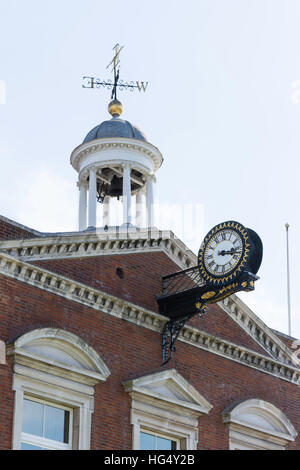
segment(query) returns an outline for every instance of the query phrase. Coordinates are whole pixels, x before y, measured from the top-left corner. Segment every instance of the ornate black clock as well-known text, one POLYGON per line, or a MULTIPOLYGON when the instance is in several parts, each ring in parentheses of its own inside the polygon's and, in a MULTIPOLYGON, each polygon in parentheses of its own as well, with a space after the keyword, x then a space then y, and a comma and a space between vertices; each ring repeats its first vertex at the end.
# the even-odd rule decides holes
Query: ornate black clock
POLYGON ((227 221, 217 225, 210 230, 204 239, 198 253, 198 265, 184 270, 163 276, 162 281, 162 293, 156 297, 160 313, 170 319, 165 325, 162 334, 163 358, 163 365, 170 359, 175 348, 174 343, 186 321, 196 314, 202 316, 208 304, 217 302, 237 292, 254 290, 254 282, 259 279, 256 274, 261 264, 263 248, 260 237, 252 230, 235 221, 227 221))
POLYGON ((217 225, 210 230, 204 239, 198 253, 198 265, 201 277, 205 280, 207 284, 215 286, 223 286, 228 284, 235 280, 247 267, 251 267, 251 273, 256 274, 260 263, 258 259, 259 257, 261 262, 262 249, 262 245, 258 236, 251 230, 246 228, 240 223, 233 221, 228 221, 217 225), (255 272, 252 271, 255 267, 255 272))

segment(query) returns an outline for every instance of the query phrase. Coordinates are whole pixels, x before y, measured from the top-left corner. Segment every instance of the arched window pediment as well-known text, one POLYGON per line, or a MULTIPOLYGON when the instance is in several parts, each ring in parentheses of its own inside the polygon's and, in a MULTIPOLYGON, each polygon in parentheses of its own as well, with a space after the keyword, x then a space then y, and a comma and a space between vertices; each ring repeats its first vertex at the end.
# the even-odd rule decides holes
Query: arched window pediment
POLYGON ((80 338, 72 333, 61 329, 47 328, 42 328, 31 331, 19 337, 7 347, 7 354, 14 357, 14 363, 49 373, 60 377, 65 376, 68 378, 73 377, 79 382, 94 386, 98 382, 105 381, 110 374, 110 371, 98 353, 80 338))
MULTIPOLYGON (((90 449, 91 418, 94 408, 94 385, 105 381, 110 374, 109 369, 97 352, 79 337, 63 329, 47 328, 41 328, 29 332, 19 337, 7 346, 7 354, 11 357, 13 364, 13 388, 15 395, 13 436, 13 449, 20 449, 23 445, 27 445, 50 448, 61 448, 62 443, 47 438, 42 431, 37 435, 23 428, 23 403, 38 402, 45 406, 67 409, 70 417, 66 426, 70 426, 68 446, 72 446, 72 449, 90 449)), ((45 426, 40 429, 44 430, 45 426)))
POLYGON ((229 425, 229 436, 231 443, 231 448, 245 448, 248 446, 254 449, 283 448, 289 442, 295 440, 297 433, 294 427, 285 414, 271 403, 258 399, 249 399, 232 405, 224 410, 222 414, 223 422, 229 425))

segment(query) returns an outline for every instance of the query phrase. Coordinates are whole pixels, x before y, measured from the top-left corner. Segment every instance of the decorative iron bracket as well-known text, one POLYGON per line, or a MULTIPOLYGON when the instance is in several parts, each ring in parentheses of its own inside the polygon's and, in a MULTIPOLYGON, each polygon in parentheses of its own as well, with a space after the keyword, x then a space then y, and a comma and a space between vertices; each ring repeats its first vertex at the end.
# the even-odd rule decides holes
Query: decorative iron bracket
MULTIPOLYGON (((173 356, 173 354, 176 350, 175 343, 181 331, 185 324, 189 319, 195 315, 194 312, 180 319, 174 319, 169 321, 165 323, 162 334, 162 365, 165 365, 173 356)), ((202 316, 205 312, 206 305, 199 305, 198 312, 199 316, 202 316)))
POLYGON ((159 313, 167 317, 168 320, 164 327, 162 334, 162 351, 163 361, 162 365, 164 365, 172 358, 173 354, 176 350, 175 343, 186 321, 197 314, 201 316, 205 313, 205 309, 208 304, 215 303, 239 291, 249 291, 254 290, 254 283, 259 277, 253 274, 245 271, 233 282, 225 286, 218 287, 203 283, 198 280, 195 274, 197 266, 189 269, 163 277, 163 295, 156 297, 159 307, 159 313), (199 287, 187 288, 191 287, 191 282, 199 287))

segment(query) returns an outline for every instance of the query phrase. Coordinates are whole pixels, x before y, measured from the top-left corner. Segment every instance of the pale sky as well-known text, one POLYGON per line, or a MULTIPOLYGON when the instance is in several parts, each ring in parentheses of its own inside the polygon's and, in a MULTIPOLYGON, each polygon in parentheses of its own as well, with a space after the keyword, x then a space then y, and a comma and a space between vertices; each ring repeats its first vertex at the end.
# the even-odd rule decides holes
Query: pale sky
POLYGON ((0 214, 37 230, 51 232, 77 230, 77 176, 69 162, 71 152, 80 143, 91 128, 110 117, 106 111, 111 91, 82 89, 82 76, 111 77, 106 67, 112 58, 115 43, 122 45, 120 76, 123 80, 149 81, 146 94, 126 91, 118 93, 124 109, 122 117, 137 125, 163 154, 164 162, 157 174, 156 204, 174 208, 175 217, 158 228, 171 228, 196 254, 205 234, 215 225, 226 220, 236 220, 257 232, 263 241, 264 255, 255 292, 238 294, 256 314, 270 327, 287 333, 286 254, 285 222, 289 222, 292 325, 292 336, 300 338, 300 301, 297 293, 300 283, 299 219, 300 93, 300 2, 296 0, 154 0, 150 1, 50 0, 0 0, 0 151, 1 165, 0 214), (183 207, 195 210, 201 223, 192 226, 182 213, 183 207))

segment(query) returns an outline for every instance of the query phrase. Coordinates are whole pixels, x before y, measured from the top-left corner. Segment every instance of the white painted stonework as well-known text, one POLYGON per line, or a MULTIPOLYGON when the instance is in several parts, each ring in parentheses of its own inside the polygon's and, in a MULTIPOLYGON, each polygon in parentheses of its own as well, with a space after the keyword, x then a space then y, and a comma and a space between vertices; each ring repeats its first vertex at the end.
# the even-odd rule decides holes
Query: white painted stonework
POLYGON ((82 144, 74 149, 71 155, 70 160, 71 164, 78 173, 82 171, 90 165, 100 164, 101 166, 114 164, 133 163, 135 167, 143 170, 148 173, 152 173, 158 170, 162 163, 163 159, 160 151, 152 144, 131 138, 130 139, 118 137, 116 138, 98 139, 82 144))
MULTIPOLYGON (((161 333, 166 321, 166 317, 129 302, 68 278, 25 262, 19 259, 0 252, 0 273, 6 276, 52 293, 102 312, 161 333)), ((254 336, 259 345, 262 336, 262 344, 267 344, 271 349, 275 357, 265 354, 261 354, 249 349, 186 324, 183 328, 177 340, 221 356, 233 361, 283 379, 296 385, 300 385, 300 368, 291 361, 292 352, 287 347, 281 348, 279 338, 276 343, 271 340, 268 327, 262 324, 258 330, 254 312, 250 316, 240 307, 236 309, 235 296, 231 296, 226 303, 226 311, 224 301, 218 303, 226 312, 229 306, 233 313, 233 319, 238 322, 241 317, 249 324, 254 325, 260 335, 254 336)))
POLYGON ((0 364, 6 364, 6 350, 5 343, 4 341, 0 340, 0 364))
MULTIPOLYGON (((5 253, 23 261, 28 261, 54 259, 61 259, 119 254, 159 252, 165 253, 181 270, 197 265, 197 257, 190 249, 170 231, 162 231, 154 228, 150 230, 144 229, 131 229, 105 232, 101 230, 83 234, 74 233, 21 240, 4 241, 0 243, 0 252, 5 253)), ((269 373, 277 373, 285 375, 284 366, 288 365, 294 367, 298 365, 293 360, 293 351, 236 295, 233 295, 217 303, 255 342, 259 344, 266 353, 281 363, 281 366, 265 366, 269 373)), ((260 359, 254 362, 254 366, 266 365, 260 359)), ((292 371, 289 377, 293 382, 295 377, 292 371)))
POLYGON ((15 395, 12 449, 20 449, 22 428, 22 411, 24 397, 28 398, 33 397, 47 400, 51 402, 71 407, 74 411, 73 449, 90 450, 91 418, 94 408, 94 386, 99 383, 105 381, 111 373, 103 361, 94 350, 77 336, 64 330, 51 328, 44 328, 31 331, 18 338, 15 342, 7 346, 7 353, 13 360, 13 388, 15 395))
MULTIPOLYGON (((163 158, 159 150, 150 143, 130 138, 113 137, 96 139, 82 144, 72 152, 70 160, 71 164, 78 174, 78 185, 80 193, 79 202, 79 231, 85 230, 88 227, 95 227, 97 207, 96 202, 96 179, 110 185, 113 175, 123 176, 123 224, 130 225, 132 221, 130 211, 132 195, 141 193, 147 188, 147 201, 148 227, 153 224, 152 214, 153 210, 153 176, 158 169, 162 165, 163 158), (89 186, 88 209, 88 218, 87 225, 85 224, 86 216, 86 187, 89 186), (109 170, 110 176, 110 181, 102 174, 102 170, 109 170), (138 184, 138 188, 131 192, 131 180, 138 184), (138 171, 140 176, 134 176, 132 172, 134 170, 138 171)), ((109 211, 109 205, 106 210, 109 211)))
POLYGON ((52 259, 62 259, 93 256, 103 256, 115 254, 143 253, 148 252, 163 252, 183 270, 197 264, 197 256, 170 230, 160 230, 155 227, 138 229, 134 228, 130 228, 114 227, 105 232, 103 228, 82 233, 74 232, 42 235, 38 238, 15 240, 0 241, 0 251, 16 257, 24 261, 28 261, 52 259))
POLYGON ((287 443, 295 440, 298 434, 289 420, 280 410, 270 403, 257 399, 250 399, 229 408, 223 412, 223 423, 228 424, 229 432, 229 449, 234 450, 284 450, 287 443))
POLYGON ((148 431, 162 433, 172 439, 177 439, 180 443, 180 449, 193 450, 197 449, 198 435, 198 418, 211 410, 212 406, 203 396, 180 375, 175 369, 171 369, 132 380, 123 383, 124 388, 129 394, 131 398, 131 416, 133 449, 137 450, 140 449, 140 431, 148 431))

